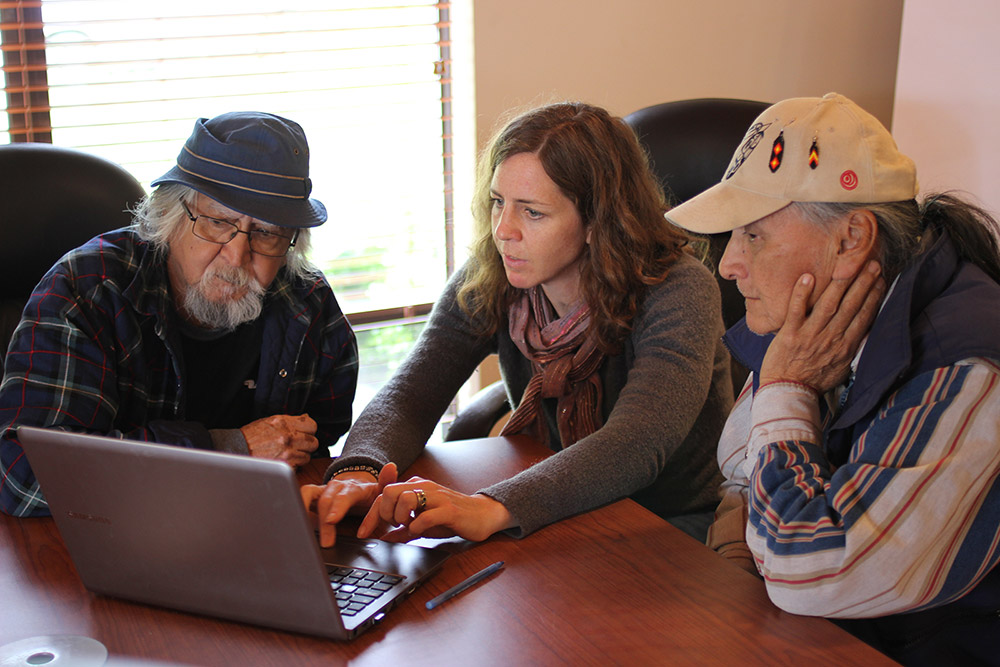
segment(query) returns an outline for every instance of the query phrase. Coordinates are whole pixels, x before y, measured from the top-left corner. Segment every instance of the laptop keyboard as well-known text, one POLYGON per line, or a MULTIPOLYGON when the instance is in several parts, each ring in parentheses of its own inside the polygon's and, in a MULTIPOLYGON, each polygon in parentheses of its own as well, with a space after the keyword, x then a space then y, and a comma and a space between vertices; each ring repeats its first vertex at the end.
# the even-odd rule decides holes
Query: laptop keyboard
POLYGON ((328 565, 327 567, 332 589, 342 616, 353 616, 362 611, 403 580, 402 576, 382 573, 356 568, 328 565))

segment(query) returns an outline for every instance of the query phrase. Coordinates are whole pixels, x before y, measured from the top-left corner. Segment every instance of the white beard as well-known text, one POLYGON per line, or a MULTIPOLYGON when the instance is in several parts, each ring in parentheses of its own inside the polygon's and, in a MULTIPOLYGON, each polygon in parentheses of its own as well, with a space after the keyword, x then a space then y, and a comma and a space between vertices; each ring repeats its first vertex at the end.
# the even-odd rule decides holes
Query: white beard
POLYGON ((201 326, 211 329, 233 330, 241 324, 257 319, 261 315, 266 290, 249 272, 241 268, 224 266, 216 269, 208 268, 199 281, 189 286, 184 295, 182 305, 183 312, 201 326), (207 295, 209 283, 216 277, 225 280, 238 289, 246 287, 246 293, 238 299, 225 298, 220 301, 210 300, 207 295))

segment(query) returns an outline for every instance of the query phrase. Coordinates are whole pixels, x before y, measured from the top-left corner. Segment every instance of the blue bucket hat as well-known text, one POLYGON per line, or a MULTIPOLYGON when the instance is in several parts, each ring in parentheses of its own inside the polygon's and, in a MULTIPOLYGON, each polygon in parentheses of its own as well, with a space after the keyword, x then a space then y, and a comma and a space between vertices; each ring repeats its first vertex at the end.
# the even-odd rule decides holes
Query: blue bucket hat
POLYGON ((193 132, 178 155, 176 166, 152 182, 152 186, 173 182, 186 185, 236 211, 262 221, 284 227, 301 228, 319 226, 327 220, 327 212, 323 203, 309 197, 312 187, 309 177, 309 153, 305 134, 297 123, 275 115, 259 112, 229 112, 210 119, 197 119, 193 132))

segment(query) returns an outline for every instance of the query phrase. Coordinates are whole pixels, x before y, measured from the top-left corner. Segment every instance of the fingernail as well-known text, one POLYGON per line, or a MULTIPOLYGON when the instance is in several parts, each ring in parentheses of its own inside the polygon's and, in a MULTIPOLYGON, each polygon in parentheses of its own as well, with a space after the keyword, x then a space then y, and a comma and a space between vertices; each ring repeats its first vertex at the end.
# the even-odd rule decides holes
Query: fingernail
POLYGON ((875 261, 871 261, 868 266, 868 270, 870 274, 876 275, 879 273, 881 268, 879 263, 875 261))

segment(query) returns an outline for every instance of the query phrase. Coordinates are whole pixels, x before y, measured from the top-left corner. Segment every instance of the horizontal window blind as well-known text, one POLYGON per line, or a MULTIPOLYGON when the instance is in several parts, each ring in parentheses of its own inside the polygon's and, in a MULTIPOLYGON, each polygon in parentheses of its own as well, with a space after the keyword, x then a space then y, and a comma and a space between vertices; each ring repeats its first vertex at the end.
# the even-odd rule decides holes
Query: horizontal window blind
POLYGON ((145 185, 172 165, 196 118, 237 110, 262 110, 288 117, 303 125, 310 143, 313 196, 327 204, 330 222, 315 230, 313 260, 323 269, 347 312, 382 311, 430 302, 436 297, 453 263, 450 245, 450 151, 449 6, 447 2, 339 0, 298 0, 280 5, 271 1, 175 0, 45 0, 25 3, 0 0, 5 72, 9 140, 45 140, 99 154, 125 166, 145 185))

